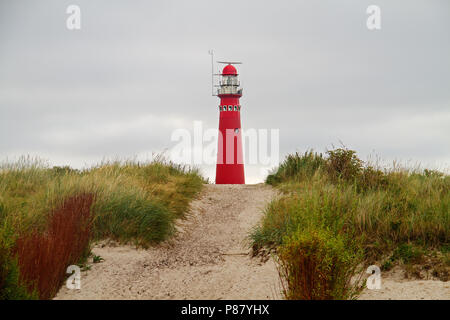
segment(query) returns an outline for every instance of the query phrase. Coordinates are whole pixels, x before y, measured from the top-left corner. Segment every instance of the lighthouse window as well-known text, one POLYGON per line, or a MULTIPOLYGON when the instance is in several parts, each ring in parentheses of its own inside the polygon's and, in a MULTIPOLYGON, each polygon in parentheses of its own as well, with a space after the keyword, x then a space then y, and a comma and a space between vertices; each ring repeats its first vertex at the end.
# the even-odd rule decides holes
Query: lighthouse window
POLYGON ((222 106, 219 106, 219 110, 222 111, 222 106))
POLYGON ((238 107, 236 106, 234 106, 234 111, 237 111, 238 109, 238 107))
POLYGON ((233 109, 233 108, 230 104, 228 107, 228 111, 232 111, 233 109))
POLYGON ((241 106, 239 104, 238 108, 239 112, 241 110, 241 106))

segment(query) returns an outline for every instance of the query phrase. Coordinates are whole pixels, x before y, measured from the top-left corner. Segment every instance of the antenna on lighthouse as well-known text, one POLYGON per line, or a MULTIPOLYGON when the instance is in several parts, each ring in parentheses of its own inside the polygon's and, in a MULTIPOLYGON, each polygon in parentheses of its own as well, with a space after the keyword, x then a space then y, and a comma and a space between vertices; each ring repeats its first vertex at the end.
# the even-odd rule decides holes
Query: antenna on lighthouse
POLYGON ((225 61, 217 61, 217 63, 224 64, 242 64, 242 62, 225 61))
POLYGON ((211 72, 212 79, 211 77, 212 91, 212 96, 216 96, 214 92, 214 86, 215 88, 214 81, 214 51, 215 50, 211 49, 207 52, 211 55, 211 72))

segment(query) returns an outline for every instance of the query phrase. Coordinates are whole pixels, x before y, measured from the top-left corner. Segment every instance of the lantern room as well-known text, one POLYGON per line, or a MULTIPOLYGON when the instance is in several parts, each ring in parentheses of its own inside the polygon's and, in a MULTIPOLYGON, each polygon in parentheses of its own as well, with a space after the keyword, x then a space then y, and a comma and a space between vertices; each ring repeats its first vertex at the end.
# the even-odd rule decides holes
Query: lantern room
POLYGON ((240 83, 238 78, 238 74, 236 69, 233 65, 229 64, 224 67, 222 72, 220 81, 219 83, 218 96, 227 95, 235 95, 242 96, 242 88, 240 88, 240 83))

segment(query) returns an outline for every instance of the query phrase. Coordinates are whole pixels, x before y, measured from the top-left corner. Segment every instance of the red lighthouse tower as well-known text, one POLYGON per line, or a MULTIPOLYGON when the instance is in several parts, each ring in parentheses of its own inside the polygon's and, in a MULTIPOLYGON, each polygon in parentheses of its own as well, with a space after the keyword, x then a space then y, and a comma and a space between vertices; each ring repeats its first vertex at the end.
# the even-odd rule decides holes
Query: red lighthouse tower
POLYGON ((237 71, 232 62, 224 62, 227 64, 224 68, 222 72, 217 95, 220 99, 220 104, 219 108, 220 112, 219 125, 218 152, 216 170, 216 184, 245 184, 241 129, 240 113, 241 107, 239 100, 242 95, 242 88, 241 90, 237 71))

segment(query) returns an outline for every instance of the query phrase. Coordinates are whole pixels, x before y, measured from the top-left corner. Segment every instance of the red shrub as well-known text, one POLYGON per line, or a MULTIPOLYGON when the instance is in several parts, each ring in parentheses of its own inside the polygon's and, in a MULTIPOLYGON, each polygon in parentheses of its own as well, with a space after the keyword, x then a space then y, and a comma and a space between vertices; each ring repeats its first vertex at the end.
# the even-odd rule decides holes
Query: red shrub
POLYGON ((91 235, 92 224, 91 207, 95 197, 91 194, 81 194, 66 199, 61 207, 49 214, 47 230, 43 233, 35 231, 30 234, 23 235, 17 240, 15 253, 17 254, 20 271, 20 278, 21 282, 27 285, 30 291, 36 289, 40 299, 50 299, 55 295, 65 279, 67 265, 76 264, 89 248, 89 242, 91 235))

